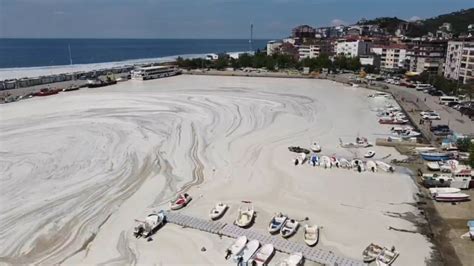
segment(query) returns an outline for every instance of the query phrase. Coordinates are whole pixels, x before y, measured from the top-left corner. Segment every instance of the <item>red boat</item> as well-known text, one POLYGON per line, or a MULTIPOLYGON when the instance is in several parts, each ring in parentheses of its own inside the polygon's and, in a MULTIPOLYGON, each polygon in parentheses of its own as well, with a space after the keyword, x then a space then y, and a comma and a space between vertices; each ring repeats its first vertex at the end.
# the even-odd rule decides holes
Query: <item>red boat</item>
POLYGON ((44 88, 39 91, 40 92, 36 92, 32 95, 35 96, 47 96, 55 94, 58 94, 60 90, 61 89, 54 89, 44 88))
POLYGON ((171 210, 177 210, 182 208, 186 206, 192 198, 189 194, 186 193, 178 195, 175 199, 174 199, 170 202, 170 206, 171 210))
POLYGON ((400 125, 408 123, 408 120, 404 119, 391 118, 385 119, 379 119, 379 123, 382 124, 391 124, 400 125))

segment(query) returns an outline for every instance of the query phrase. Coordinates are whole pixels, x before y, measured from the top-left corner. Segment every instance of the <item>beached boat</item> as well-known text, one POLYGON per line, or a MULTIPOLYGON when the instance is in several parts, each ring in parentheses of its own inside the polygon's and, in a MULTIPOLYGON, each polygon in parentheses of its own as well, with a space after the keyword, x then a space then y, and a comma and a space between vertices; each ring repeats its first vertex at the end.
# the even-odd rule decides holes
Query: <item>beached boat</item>
POLYGON ((428 170, 433 171, 440 171, 440 166, 438 162, 428 162, 427 165, 428 170))
POLYGON ((246 236, 239 236, 234 242, 226 251, 226 255, 225 258, 228 259, 232 256, 234 257, 234 259, 239 256, 242 252, 246 245, 248 240, 246 236))
POLYGON ((210 217, 212 220, 216 220, 222 217, 228 208, 228 205, 220 202, 215 205, 215 206, 210 212, 210 217))
POLYGON ((253 254, 251 258, 248 263, 249 264, 255 266, 269 265, 268 264, 268 263, 274 254, 275 252, 274 246, 271 244, 265 244, 253 254))
POLYGON ((351 168, 351 164, 347 159, 343 158, 339 158, 339 163, 340 167, 345 168, 351 168))
POLYGON ((369 171, 373 172, 377 172, 377 165, 374 161, 370 160, 366 162, 366 169, 369 171))
POLYGON ((315 153, 321 152, 321 147, 317 142, 313 142, 311 146, 311 151, 313 152, 317 152, 315 153))
POLYGON ((380 255, 383 250, 383 247, 380 246, 373 243, 372 243, 362 252, 363 260, 365 263, 369 263, 373 261, 380 255))
POLYGON ((381 169, 386 172, 394 172, 394 168, 389 164, 382 161, 375 161, 376 165, 381 169))
POLYGON ((416 147, 415 150, 417 153, 430 152, 437 150, 437 148, 435 147, 416 147))
POLYGON ((371 158, 375 156, 375 151, 371 150, 368 151, 368 152, 364 154, 364 157, 367 158, 371 158))
POLYGON ((305 153, 299 153, 297 156, 297 160, 299 165, 305 164, 303 163, 305 162, 307 158, 307 154, 305 153))
POLYGON ((371 147, 372 145, 372 144, 368 142, 367 138, 363 137, 357 137, 355 142, 351 142, 343 143, 341 138, 340 140, 339 138, 341 147, 346 148, 364 148, 371 147))
POLYGON ((331 156, 330 159, 331 167, 338 167, 339 169, 340 165, 340 162, 338 158, 334 156, 331 156))
POLYGON ((244 248, 240 254, 234 257, 234 261, 240 265, 246 265, 255 252, 259 249, 260 245, 260 244, 258 240, 251 240, 246 244, 244 248))
POLYGON ((400 125, 408 123, 408 121, 407 119, 397 118, 388 117, 384 117, 378 120, 380 124, 385 124, 400 125))
POLYGON ((293 219, 287 219, 282 228, 281 229, 280 234, 281 232, 282 237, 287 238, 295 234, 299 226, 299 222, 293 219))
POLYGON ((61 91, 66 92, 73 91, 81 89, 80 88, 80 86, 75 85, 71 85, 73 86, 70 86, 66 88, 65 88, 61 91))
POLYGON ((161 212, 149 214, 145 219, 144 221, 136 220, 136 221, 140 223, 134 229, 134 233, 135 237, 139 238, 140 237, 146 237, 144 238, 151 236, 158 228, 160 226, 164 223, 166 218, 163 210, 159 211, 161 212))
POLYGON ((289 255, 289 256, 279 263, 276 265, 283 266, 299 266, 303 265, 303 254, 300 252, 296 252, 289 255))
POLYGON ((320 162, 319 157, 316 153, 313 153, 310 158, 309 163, 313 166, 319 166, 320 162))
POLYGON ((246 227, 250 225, 252 223, 255 216, 255 212, 253 206, 249 206, 245 207, 245 208, 241 206, 238 211, 238 216, 236 220, 235 219, 235 224, 240 227, 246 227))
POLYGON ((467 222, 467 225, 469 229, 469 235, 472 241, 473 239, 474 241, 474 220, 471 220, 467 222))
POLYGON ((364 164, 363 160, 355 159, 351 161, 352 168, 359 172, 365 171, 366 170, 364 164))
POLYGON ((384 247, 381 253, 377 256, 376 261, 376 265, 379 266, 388 266, 392 264, 399 255, 399 252, 395 251, 395 249, 394 247, 390 250, 384 247))
POLYGON ((440 194, 448 194, 459 193, 461 190, 459 188, 443 187, 436 187, 434 188, 429 188, 429 190, 430 192, 433 197, 440 194))
POLYGON ((288 217, 284 215, 281 213, 277 213, 271 220, 268 227, 268 231, 273 234, 279 232, 288 218, 288 217))
POLYGON ((300 153, 304 153, 309 154, 311 151, 307 149, 299 147, 300 146, 292 146, 288 147, 288 148, 290 152, 300 153))
POLYGON ((423 159, 427 161, 442 161, 449 160, 452 156, 453 155, 449 153, 433 152, 421 152, 420 154, 423 159))
POLYGON ((321 156, 320 165, 321 166, 325 168, 330 168, 331 166, 331 161, 330 157, 326 156, 321 156))
POLYGON ((450 173, 457 171, 455 170, 460 170, 461 168, 459 164, 459 161, 452 159, 453 160, 448 160, 442 163, 438 163, 440 168, 440 170, 441 172, 450 173))
POLYGON ((460 193, 443 193, 441 194, 436 194, 434 197, 435 200, 439 202, 458 202, 470 200, 469 199, 470 196, 468 194, 460 193))
POLYGON ((319 228, 317 225, 313 225, 311 226, 306 224, 304 227, 304 240, 307 245, 313 247, 311 246, 315 246, 318 243, 319 239, 319 228))
POLYGON ((173 210, 178 210, 186 206, 192 199, 192 198, 188 193, 184 193, 177 196, 177 197, 170 202, 170 209, 173 210))
POLYGON ((38 92, 33 93, 33 96, 47 96, 57 94, 62 90, 58 89, 54 89, 44 88, 42 89, 38 92))

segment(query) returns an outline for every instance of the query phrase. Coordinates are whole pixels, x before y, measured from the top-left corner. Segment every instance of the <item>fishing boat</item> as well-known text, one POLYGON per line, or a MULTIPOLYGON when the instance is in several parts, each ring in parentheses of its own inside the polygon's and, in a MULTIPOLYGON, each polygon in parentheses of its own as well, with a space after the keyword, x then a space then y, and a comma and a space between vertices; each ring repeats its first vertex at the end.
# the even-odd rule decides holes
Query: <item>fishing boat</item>
POLYGON ((57 94, 62 90, 56 89, 42 88, 44 89, 42 89, 38 92, 33 93, 33 96, 47 96, 57 94))
POLYGON ((469 199, 470 196, 468 194, 460 193, 443 193, 441 194, 436 194, 434 197, 435 200, 439 202, 458 202, 470 200, 469 199))
POLYGON ((442 161, 449 160, 452 156, 453 155, 449 153, 435 152, 421 152, 420 154, 423 159, 427 161, 442 161))
POLYGON ((437 150, 437 148, 435 147, 416 147, 415 150, 417 153, 430 152, 437 150))
POLYGON ((289 255, 289 256, 279 263, 277 264, 280 266, 299 266, 303 265, 303 254, 300 252, 296 252, 289 255))
POLYGON ((393 246, 391 250, 390 250, 384 247, 381 253, 377 256, 376 261, 376 265, 379 266, 388 266, 392 264, 399 255, 399 252, 395 251, 395 249, 393 246))
POLYGON ((280 234, 281 232, 282 237, 287 238, 288 238, 294 234, 295 234, 299 226, 299 222, 293 219, 287 219, 285 223, 281 229, 280 234))
POLYGON ((407 119, 397 118, 388 117, 384 117, 384 118, 379 119, 379 123, 381 124, 385 124, 400 125, 408 123, 408 121, 407 119))
POLYGON ((240 254, 234 257, 234 261, 237 263, 240 263, 237 265, 246 265, 255 252, 259 249, 260 245, 259 241, 257 240, 250 240, 245 246, 240 254))
POLYGON ((454 172, 459 169, 460 169, 459 161, 452 159, 453 160, 448 160, 444 162, 441 163, 441 162, 438 163, 441 172, 450 173, 454 172))
POLYGON ((368 151, 368 152, 364 154, 364 157, 367 158, 371 158, 375 156, 375 151, 371 150, 368 151))
POLYGON ((170 202, 170 209, 173 210, 178 210, 186 206, 192 199, 192 198, 189 194, 185 193, 178 195, 177 197, 170 202))
POLYGON ((227 205, 223 203, 219 202, 214 207, 210 212, 210 217, 212 220, 216 220, 222 217, 228 208, 228 205, 227 205))
POLYGON ((369 171, 373 172, 377 172, 377 165, 374 161, 370 160, 366 162, 366 167, 369 171))
POLYGON ((330 168, 331 166, 331 161, 330 157, 326 156, 321 156, 320 166, 321 166, 325 168, 330 168))
POLYGON ((313 225, 311 226, 306 224, 304 227, 304 240, 307 245, 313 247, 311 246, 315 246, 318 243, 319 239, 319 228, 317 225, 313 225))
POLYGON ((238 212, 238 216, 236 220, 235 219, 235 224, 240 227, 246 227, 250 225, 252 223, 255 216, 255 212, 253 206, 241 207, 243 206, 240 206, 238 212))
POLYGON ((248 240, 246 236, 239 236, 235 241, 226 251, 226 255, 225 258, 228 259, 232 256, 234 257, 234 259, 239 256, 242 252, 246 245, 248 240))
POLYGON ((339 138, 341 147, 346 148, 364 148, 371 147, 372 145, 372 144, 368 142, 367 138, 363 137, 357 137, 355 142, 351 142, 343 143, 341 138, 340 140, 339 138))
POLYGON ((394 168, 389 164, 382 161, 375 161, 376 165, 381 169, 386 172, 394 172, 394 168))
POLYGON ((274 254, 275 252, 274 246, 271 244, 265 244, 259 249, 254 253, 250 259, 248 264, 257 266, 268 265, 268 263, 274 254))
POLYGON ((321 147, 317 142, 313 142, 311 146, 311 151, 313 152, 317 152, 315 153, 321 152, 321 147))
POLYGON ((373 243, 372 243, 362 252, 363 260, 365 263, 369 263, 373 261, 380 255, 383 250, 383 247, 380 246, 373 243))
POLYGON ((72 85, 68 87, 63 89, 62 91, 65 92, 73 91, 81 89, 79 88, 81 87, 76 85, 72 85))
POLYGON ((428 162, 427 165, 428 170, 433 171, 440 171, 440 164, 437 162, 428 162))
POLYGON ((161 212, 149 214, 145 219, 144 221, 136 220, 139 224, 134 228, 134 233, 135 237, 139 238, 140 237, 144 237, 146 238, 152 235, 158 228, 160 226, 165 222, 165 218, 166 218, 163 210, 159 211, 161 212))
POLYGON ((443 187, 436 187, 434 188, 429 188, 429 190, 430 192, 433 197, 440 194, 448 194, 459 193, 461 190, 459 188, 443 187))
POLYGON ((288 218, 288 217, 284 215, 281 213, 277 213, 271 220, 268 227, 268 231, 273 234, 279 232, 288 218))

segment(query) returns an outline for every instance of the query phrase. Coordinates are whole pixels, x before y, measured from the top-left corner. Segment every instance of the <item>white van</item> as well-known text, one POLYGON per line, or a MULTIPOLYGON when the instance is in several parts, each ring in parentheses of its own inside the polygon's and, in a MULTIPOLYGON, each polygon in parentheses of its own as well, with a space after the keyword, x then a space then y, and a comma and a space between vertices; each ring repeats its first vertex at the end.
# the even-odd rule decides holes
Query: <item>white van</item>
POLYGON ((416 86, 416 90, 418 91, 422 91, 429 88, 434 87, 430 84, 417 84, 416 86))
POLYGON ((447 105, 451 102, 455 102, 458 103, 459 101, 458 97, 452 96, 442 96, 438 99, 440 100, 440 104, 447 105))

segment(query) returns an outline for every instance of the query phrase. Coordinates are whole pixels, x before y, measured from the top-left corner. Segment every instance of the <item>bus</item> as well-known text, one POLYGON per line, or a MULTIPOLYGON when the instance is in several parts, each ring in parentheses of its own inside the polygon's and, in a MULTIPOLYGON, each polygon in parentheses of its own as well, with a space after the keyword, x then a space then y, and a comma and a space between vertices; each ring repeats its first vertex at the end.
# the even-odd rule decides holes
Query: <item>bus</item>
POLYGON ((440 102, 439 103, 444 105, 448 105, 449 103, 454 102, 459 103, 459 101, 458 97, 452 96, 442 96, 439 98, 440 102))
POLYGON ((147 67, 140 67, 135 69, 131 71, 131 79, 144 80, 154 79, 172 76, 176 75, 181 74, 180 70, 174 66, 151 66, 147 67))

